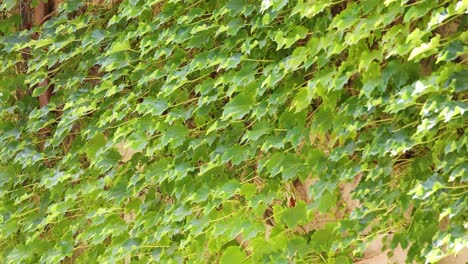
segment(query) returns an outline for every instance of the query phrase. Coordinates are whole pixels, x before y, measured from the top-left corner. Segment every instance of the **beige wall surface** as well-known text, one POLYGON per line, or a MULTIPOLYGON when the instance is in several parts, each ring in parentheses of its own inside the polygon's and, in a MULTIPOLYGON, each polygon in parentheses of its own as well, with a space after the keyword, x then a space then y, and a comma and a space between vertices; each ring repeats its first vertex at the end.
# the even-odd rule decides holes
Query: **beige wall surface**
MULTIPOLYGON (((354 263, 357 264, 405 264, 406 256, 406 251, 398 247, 393 251, 393 257, 388 257, 387 255, 388 251, 382 252, 382 239, 377 239, 371 243, 364 253, 364 259, 354 263)), ((438 264, 468 264, 468 247, 459 252, 456 256, 450 256, 445 258, 438 262, 438 264)))

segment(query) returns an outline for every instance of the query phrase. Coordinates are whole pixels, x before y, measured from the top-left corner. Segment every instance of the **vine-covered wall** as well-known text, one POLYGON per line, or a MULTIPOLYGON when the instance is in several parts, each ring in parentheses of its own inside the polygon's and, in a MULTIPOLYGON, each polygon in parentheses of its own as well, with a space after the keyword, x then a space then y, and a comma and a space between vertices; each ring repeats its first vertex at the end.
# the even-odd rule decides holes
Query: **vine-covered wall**
POLYGON ((466 224, 468 191, 466 118, 468 81, 467 54, 467 0, 359 0, 227 0, 181 0, 64 1, 45 23, 23 30, 18 1, 6 0, 0 4, 0 255, 3 263, 337 263, 360 261, 367 242, 381 236, 390 250, 399 246, 407 251, 407 262, 434 262, 467 246, 466 224), (50 89, 54 91, 47 103, 39 108, 38 96, 50 89))

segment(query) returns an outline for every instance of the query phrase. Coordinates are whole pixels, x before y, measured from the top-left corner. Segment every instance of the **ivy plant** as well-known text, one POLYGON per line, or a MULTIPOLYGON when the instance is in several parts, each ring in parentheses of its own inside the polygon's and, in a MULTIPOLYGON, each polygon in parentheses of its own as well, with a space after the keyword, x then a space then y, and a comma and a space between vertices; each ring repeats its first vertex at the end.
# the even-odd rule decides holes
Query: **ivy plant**
POLYGON ((15 0, 0 3, 0 221, 0 256, 3 263, 350 263, 360 259, 367 243, 382 236, 389 251, 399 246, 407 251, 407 262, 433 263, 468 246, 466 227, 468 190, 466 116, 468 95, 467 40, 467 1, 427 0, 337 0, 124 0, 119 2, 64 0, 56 14, 40 26, 21 30, 15 0), (37 96, 50 86, 54 91, 47 105, 39 109, 37 96), (343 186, 352 186, 351 199, 345 200, 343 186), (48 86, 39 86, 47 78, 48 86))

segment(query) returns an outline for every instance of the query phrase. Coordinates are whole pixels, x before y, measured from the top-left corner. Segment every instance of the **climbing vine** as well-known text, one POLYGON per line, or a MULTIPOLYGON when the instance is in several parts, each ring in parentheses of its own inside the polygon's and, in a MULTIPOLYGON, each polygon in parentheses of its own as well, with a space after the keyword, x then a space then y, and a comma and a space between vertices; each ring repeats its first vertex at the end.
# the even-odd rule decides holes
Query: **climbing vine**
POLYGON ((361 259, 366 243, 383 236, 387 249, 406 248, 408 262, 435 262, 468 246, 466 229, 468 188, 466 119, 467 99, 467 1, 435 0, 337 0, 220 0, 185 0, 64 1, 47 21, 30 29, 22 29, 18 1, 6 0, 0 4, 0 258, 7 263, 350 263, 361 259), (37 97, 49 88, 54 90, 47 105, 40 108, 37 97))

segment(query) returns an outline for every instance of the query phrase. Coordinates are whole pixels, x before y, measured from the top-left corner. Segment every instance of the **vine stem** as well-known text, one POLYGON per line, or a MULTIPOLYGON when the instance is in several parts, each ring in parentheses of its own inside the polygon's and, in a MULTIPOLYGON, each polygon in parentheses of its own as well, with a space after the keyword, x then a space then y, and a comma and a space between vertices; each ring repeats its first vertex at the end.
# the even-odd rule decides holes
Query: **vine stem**
POLYGON ((257 59, 243 58, 240 60, 246 61, 261 62, 276 62, 273 60, 257 59))
POLYGON ((468 185, 463 185, 461 186, 444 186, 440 188, 442 189, 459 189, 468 188, 468 185))

